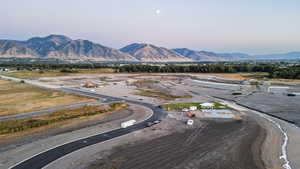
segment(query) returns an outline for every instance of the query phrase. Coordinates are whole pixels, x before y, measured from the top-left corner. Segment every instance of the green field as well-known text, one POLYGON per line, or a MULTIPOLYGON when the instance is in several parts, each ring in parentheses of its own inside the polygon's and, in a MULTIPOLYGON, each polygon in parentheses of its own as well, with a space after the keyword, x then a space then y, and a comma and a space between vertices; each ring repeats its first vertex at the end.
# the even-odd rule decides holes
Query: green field
MULTIPOLYGON (((199 105, 202 103, 198 102, 191 102, 189 103, 179 103, 167 104, 163 105, 163 107, 164 109, 169 111, 172 110, 181 110, 185 108, 188 108, 192 106, 197 106, 198 109, 202 109, 203 108, 199 105)), ((212 102, 215 104, 214 109, 229 109, 229 107, 225 105, 221 105, 223 104, 216 102, 212 102)))

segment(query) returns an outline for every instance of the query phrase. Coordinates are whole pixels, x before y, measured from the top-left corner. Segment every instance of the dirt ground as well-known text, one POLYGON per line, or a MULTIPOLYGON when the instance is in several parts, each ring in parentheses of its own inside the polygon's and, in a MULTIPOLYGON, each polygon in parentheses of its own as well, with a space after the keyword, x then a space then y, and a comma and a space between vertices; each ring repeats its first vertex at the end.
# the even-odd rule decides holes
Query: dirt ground
POLYGON ((279 82, 300 82, 300 80, 298 79, 282 79, 274 78, 270 79, 266 77, 268 77, 268 73, 260 72, 256 72, 258 73, 209 73, 208 75, 224 78, 228 79, 237 80, 245 80, 254 79, 266 81, 279 82))
POLYGON ((60 70, 40 70, 26 71, 22 71, 10 73, 5 74, 8 76, 20 78, 27 79, 34 79, 44 77, 51 77, 68 76, 72 76, 72 75, 88 73, 90 74, 107 73, 112 73, 116 71, 113 69, 107 68, 104 68, 100 69, 77 69, 70 72, 63 72, 60 70))
POLYGON ((4 116, 29 112, 48 109, 50 108, 70 105, 77 104, 85 103, 89 102, 96 101, 96 99, 64 93, 35 87, 27 84, 19 83, 0 79, 0 116, 4 116))
MULTIPOLYGON (((54 169, 60 167, 68 169, 74 168, 81 169, 110 169, 114 168, 147 169, 158 169, 170 168, 179 169, 183 168, 190 169, 198 168, 219 169, 253 169, 270 168, 274 169, 272 160, 279 161, 279 151, 281 144, 280 140, 281 134, 276 127, 272 129, 271 134, 268 125, 258 125, 257 121, 251 119, 247 119, 241 123, 230 121, 202 121, 200 125, 196 125, 195 128, 185 128, 179 126, 187 126, 183 123, 173 123, 177 125, 168 128, 166 133, 164 129, 158 129, 153 131, 149 128, 108 142, 104 144, 95 145, 70 154, 63 158, 54 162, 49 168, 54 169), (118 142, 111 150, 112 142, 118 142), (124 138, 126 138, 128 144, 124 145, 124 138), (160 130, 165 134, 159 135, 160 130), (278 153, 270 155, 273 151, 278 153), (175 128, 181 128, 179 131, 175 128)), ((62 86, 82 89, 82 85, 87 81, 92 81, 101 84, 101 87, 94 89, 84 89, 98 93, 151 103, 158 104, 177 102, 213 101, 213 96, 226 96, 230 95, 232 100, 239 98, 231 95, 233 91, 242 90, 246 93, 253 92, 254 89, 243 89, 234 83, 227 85, 198 84, 193 82, 193 79, 189 79, 190 75, 140 74, 98 74, 96 75, 81 75, 69 77, 45 78, 39 79, 47 83, 62 86), (194 98, 182 99, 177 99, 173 101, 163 101, 156 98, 137 96, 133 94, 140 88, 148 88, 158 90, 162 92, 179 95, 191 94, 194 98), (131 85, 132 82, 144 79, 158 81, 160 83, 151 83, 139 87, 131 85)), ((275 109, 280 105, 275 99, 271 99, 273 104, 263 104, 269 99, 264 99, 265 94, 260 95, 255 94, 245 96, 244 103, 257 101, 254 103, 266 109, 270 108, 275 109)), ((196 78, 203 79, 208 79, 208 75, 198 74, 193 74, 196 78)), ((287 99, 283 99, 284 104, 285 103, 287 99)), ((271 98, 267 93, 266 97, 271 98)))
POLYGON ((200 168, 223 169, 263 169, 264 165, 260 158, 260 145, 264 139, 265 131, 252 121, 245 121, 242 123, 234 122, 230 121, 220 122, 209 121, 206 127, 201 126, 194 129, 190 129, 183 132, 178 132, 149 141, 136 142, 131 144, 114 148, 111 154, 104 158, 91 164, 87 169, 113 169, 142 169, 172 169, 170 168, 179 169, 196 169, 200 168))

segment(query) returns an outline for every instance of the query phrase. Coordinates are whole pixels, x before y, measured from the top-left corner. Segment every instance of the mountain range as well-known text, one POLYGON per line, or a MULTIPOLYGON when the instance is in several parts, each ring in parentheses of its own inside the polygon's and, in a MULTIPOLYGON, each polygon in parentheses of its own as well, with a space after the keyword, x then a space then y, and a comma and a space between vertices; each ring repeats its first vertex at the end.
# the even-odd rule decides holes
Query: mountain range
POLYGON ((185 48, 169 49, 163 47, 159 47, 151 44, 139 43, 133 43, 118 50, 95 43, 88 40, 81 40, 83 39, 73 40, 68 37, 61 35, 50 35, 46 37, 35 37, 26 41, 6 40, 0 40, 0 58, 53 58, 65 60, 76 60, 83 61, 87 60, 92 61, 119 61, 142 62, 182 62, 205 61, 229 61, 252 60, 264 59, 267 60, 284 60, 286 59, 291 60, 300 59, 300 52, 293 52, 281 54, 250 55, 243 53, 219 53, 204 51, 197 51, 185 48))

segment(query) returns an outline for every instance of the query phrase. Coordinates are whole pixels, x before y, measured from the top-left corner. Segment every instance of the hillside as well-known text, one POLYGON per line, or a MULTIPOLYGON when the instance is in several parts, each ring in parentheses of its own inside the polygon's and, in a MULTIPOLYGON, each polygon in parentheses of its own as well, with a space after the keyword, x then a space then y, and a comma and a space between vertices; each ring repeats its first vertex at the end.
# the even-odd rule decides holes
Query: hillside
POLYGON ((134 43, 134 44, 129 45, 121 49, 120 50, 125 53, 127 53, 131 55, 140 61, 147 62, 182 62, 193 61, 193 60, 182 55, 172 50, 167 49, 162 47, 158 47, 151 44, 138 43, 134 43))
POLYGON ((70 59, 86 60, 103 61, 137 61, 135 58, 127 54, 123 53, 116 49, 109 48, 93 42, 86 40, 73 40, 65 36, 59 35, 52 35, 45 37, 38 37, 32 38, 26 41, 0 40, 0 57, 42 57, 47 58, 70 59))
POLYGON ((176 52, 184 56, 196 61, 222 61, 226 59, 219 57, 216 53, 203 51, 196 51, 185 48, 178 48, 176 49, 172 49, 176 52))
POLYGON ((68 62, 89 61, 115 61, 138 62, 201 62, 206 61, 210 62, 227 61, 258 60, 300 60, 300 52, 295 52, 276 54, 251 55, 244 53, 220 53, 205 51, 198 51, 185 48, 168 49, 163 47, 159 47, 151 44, 143 43, 134 43, 124 47, 119 50, 104 46, 100 44, 92 42, 93 41, 79 39, 75 40, 63 35, 51 35, 44 37, 34 37, 26 41, 6 40, 0 40, 0 58, 25 58, 48 59, 57 59, 68 62))

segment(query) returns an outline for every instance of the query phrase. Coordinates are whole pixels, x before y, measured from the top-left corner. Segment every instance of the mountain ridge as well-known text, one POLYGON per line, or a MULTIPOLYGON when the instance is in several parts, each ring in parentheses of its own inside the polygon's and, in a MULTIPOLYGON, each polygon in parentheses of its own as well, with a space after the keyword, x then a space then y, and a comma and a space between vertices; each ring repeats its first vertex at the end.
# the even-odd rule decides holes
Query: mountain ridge
POLYGON ((191 59, 180 54, 172 50, 162 47, 158 47, 154 45, 150 44, 142 43, 134 43, 120 49, 121 52, 127 53, 131 55, 139 60, 143 62, 155 61, 156 62, 185 62, 192 61, 191 59))
POLYGON ((164 47, 159 47, 152 44, 144 43, 134 43, 126 46, 120 49, 115 49, 87 40, 80 39, 74 40, 66 36, 53 34, 45 37, 33 37, 25 41, 12 40, 6 39, 0 40, 0 58, 53 58, 65 60, 70 60, 75 59, 79 60, 100 61, 118 61, 141 62, 193 62, 210 61, 214 62, 221 61, 231 61, 254 60, 286 60, 300 59, 300 52, 296 51, 286 53, 270 54, 252 55, 244 53, 219 53, 200 50, 193 50, 186 48, 182 48, 168 49, 164 47))
POLYGON ((135 58, 125 53, 120 52, 119 50, 108 47, 86 40, 80 40, 82 39, 75 40, 63 35, 51 35, 44 37, 33 37, 26 41, 2 40, 0 40, 0 57, 42 57, 47 58, 70 59, 88 60, 101 61, 137 61, 135 58), (6 44, 8 43, 12 44, 9 46, 6 44))

